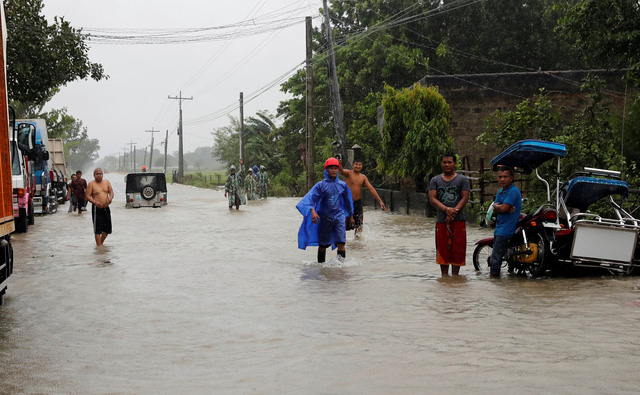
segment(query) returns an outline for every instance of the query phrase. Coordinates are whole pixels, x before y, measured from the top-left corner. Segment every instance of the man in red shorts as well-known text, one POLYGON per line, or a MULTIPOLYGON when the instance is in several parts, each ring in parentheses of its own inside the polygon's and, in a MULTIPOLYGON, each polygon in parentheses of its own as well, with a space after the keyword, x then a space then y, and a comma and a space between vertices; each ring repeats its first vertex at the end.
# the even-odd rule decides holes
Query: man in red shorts
POLYGON ((455 153, 448 151, 441 158, 441 165, 443 173, 431 179, 429 189, 429 201, 437 210, 436 235, 436 242, 437 258, 436 263, 440 265, 442 277, 448 276, 449 266, 452 265, 452 275, 458 275, 460 267, 465 265, 466 251, 466 227, 463 209, 469 200, 470 186, 468 179, 464 176, 455 173, 457 161, 455 153))

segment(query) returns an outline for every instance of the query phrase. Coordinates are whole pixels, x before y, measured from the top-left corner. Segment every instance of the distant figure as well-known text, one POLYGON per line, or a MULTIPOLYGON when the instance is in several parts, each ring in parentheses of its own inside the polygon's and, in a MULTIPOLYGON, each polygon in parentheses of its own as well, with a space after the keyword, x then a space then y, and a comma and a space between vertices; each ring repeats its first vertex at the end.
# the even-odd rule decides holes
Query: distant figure
POLYGON ((236 168, 233 164, 230 168, 230 174, 227 179, 225 186, 225 197, 228 197, 230 211, 234 205, 238 211, 240 204, 247 204, 244 200, 242 181, 241 176, 236 173, 236 168))
POLYGON ((267 172, 265 166, 260 166, 260 171, 258 175, 257 174, 258 184, 259 198, 262 199, 262 198, 267 199, 267 189, 270 188, 270 180, 267 172))
POLYGON ((77 207, 77 198, 73 195, 71 187, 73 181, 77 179, 77 176, 73 173, 71 177, 71 181, 67 186, 67 199, 69 202, 69 206, 68 213, 71 213, 72 211, 76 211, 77 207))
POLYGON ((469 200, 470 186, 468 179, 464 176, 456 173, 457 156, 451 150, 442 155, 441 160, 442 174, 432 178, 429 187, 429 201, 437 209, 436 228, 436 248, 437 254, 436 263, 440 265, 442 277, 449 275, 449 266, 452 266, 452 275, 457 276, 461 266, 466 265, 466 224, 463 209, 469 200))
POLYGON ((108 235, 112 233, 112 226, 109 206, 113 200, 114 194, 112 187, 109 181, 103 179, 103 172, 101 168, 96 168, 93 173, 95 179, 90 182, 87 188, 87 200, 92 203, 92 217, 96 244, 99 246, 103 245, 108 235))
POLYGON ((249 200, 258 200, 257 189, 257 177, 253 173, 253 168, 248 168, 248 174, 245 178, 244 186, 248 201, 249 200))
POLYGON ((345 244, 346 240, 346 217, 349 217, 350 224, 354 226, 352 193, 346 183, 338 179, 340 164, 336 158, 328 158, 325 163, 325 179, 317 183, 301 200, 296 207, 304 218, 298 234, 298 247, 305 250, 307 246, 318 246, 317 260, 320 264, 326 260, 326 248, 330 246, 337 247, 339 256, 346 258, 345 244))
POLYGON ((259 171, 259 169, 257 165, 254 165, 253 168, 253 172, 254 176, 258 177, 259 171))
POLYGON ((85 206, 86 204, 85 200, 87 193, 87 184, 86 180, 82 179, 82 173, 79 169, 76 173, 76 179, 71 181, 71 191, 72 195, 76 198, 76 202, 78 213, 79 214, 86 210, 85 206))
POLYGON ((370 183, 365 175, 361 173, 363 167, 363 163, 361 159, 355 159, 353 163, 353 170, 347 170, 340 167, 340 173, 344 178, 351 191, 353 197, 354 213, 353 215, 355 224, 353 227, 347 226, 346 230, 350 230, 355 229, 354 236, 358 237, 362 230, 363 220, 363 206, 361 198, 361 191, 364 186, 378 202, 382 210, 386 212, 386 207, 384 203, 373 186, 370 183))
POLYGON ((502 263, 502 259, 507 251, 510 239, 514 235, 520 215, 522 200, 520 190, 513 184, 514 178, 514 174, 512 169, 508 167, 500 167, 497 174, 498 184, 502 187, 498 192, 494 201, 493 208, 493 212, 497 214, 496 226, 494 232, 494 241, 490 264, 490 278, 499 278, 502 263))
POLYGON ((146 166, 142 166, 142 172, 145 173, 146 171, 146 166))

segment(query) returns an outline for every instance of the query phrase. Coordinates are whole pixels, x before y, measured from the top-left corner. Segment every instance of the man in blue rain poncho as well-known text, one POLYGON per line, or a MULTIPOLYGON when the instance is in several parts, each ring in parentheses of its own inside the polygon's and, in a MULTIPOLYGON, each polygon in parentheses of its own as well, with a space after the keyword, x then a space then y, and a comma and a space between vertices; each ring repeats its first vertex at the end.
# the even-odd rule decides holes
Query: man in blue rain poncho
POLYGON ((346 241, 346 222, 344 218, 348 217, 352 226, 354 226, 352 194, 346 183, 338 179, 339 165, 337 158, 329 158, 325 163, 325 179, 317 183, 303 198, 296 207, 304 218, 298 234, 298 247, 305 250, 307 246, 318 246, 318 262, 324 262, 326 257, 326 247, 338 248, 338 255, 345 259, 346 255, 345 245, 346 241))

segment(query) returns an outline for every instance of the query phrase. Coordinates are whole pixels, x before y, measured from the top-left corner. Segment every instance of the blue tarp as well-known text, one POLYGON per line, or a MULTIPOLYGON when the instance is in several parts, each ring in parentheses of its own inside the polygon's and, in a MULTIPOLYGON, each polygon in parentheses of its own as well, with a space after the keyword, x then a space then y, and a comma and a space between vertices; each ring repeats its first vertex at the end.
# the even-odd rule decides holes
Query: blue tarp
POLYGON ((500 154, 491 160, 492 169, 496 170, 500 166, 508 166, 514 168, 520 168, 528 175, 539 166, 545 162, 557 157, 564 157, 568 154, 565 144, 539 140, 523 140, 515 143, 500 154))

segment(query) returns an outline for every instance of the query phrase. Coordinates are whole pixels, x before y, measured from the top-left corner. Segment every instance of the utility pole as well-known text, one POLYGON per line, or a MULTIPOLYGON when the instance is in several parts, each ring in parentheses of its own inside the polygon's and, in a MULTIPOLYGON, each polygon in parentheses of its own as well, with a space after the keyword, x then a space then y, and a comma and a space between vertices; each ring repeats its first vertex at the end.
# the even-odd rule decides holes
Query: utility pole
POLYGON ((306 130, 306 138, 307 142, 306 146, 307 182, 306 184, 308 192, 313 187, 315 179, 314 164, 314 136, 313 113, 313 75, 312 54, 312 50, 311 46, 312 42, 312 17, 306 17, 306 130))
POLYGON ((144 131, 147 132, 152 133, 151 144, 150 153, 149 168, 149 172, 151 171, 152 167, 153 148, 154 146, 154 133, 159 132, 161 131, 155 131, 153 127, 152 126, 152 130, 148 130, 144 131))
POLYGON ((131 142, 126 144, 130 146, 130 160, 133 161, 132 164, 132 171, 136 172, 135 171, 135 151, 134 153, 135 148, 135 144, 137 144, 138 143, 134 143, 131 139, 131 142))
POLYGON ((168 130, 166 130, 166 136, 164 144, 164 149, 165 147, 164 154, 164 173, 166 176, 167 168, 167 154, 168 136, 168 130))
POLYGON ((240 171, 242 170, 243 160, 243 131, 244 127, 243 108, 243 92, 240 92, 239 98, 239 102, 240 106, 239 105, 240 113, 240 122, 239 145, 239 159, 240 171))
POLYGON ((145 146, 145 150, 144 157, 143 161, 142 166, 145 166, 146 162, 147 154, 147 148, 149 147, 145 146))
POLYGON ((329 48, 328 68, 331 92, 331 100, 333 112, 334 124, 338 140, 340 144, 340 153, 343 160, 343 164, 346 163, 347 156, 346 145, 346 133, 344 127, 343 112, 336 67, 335 54, 333 46, 331 27, 327 4, 327 0, 323 0, 324 17, 325 19, 324 23, 325 25, 329 48))
POLYGON ((123 152, 122 165, 120 169, 120 171, 122 171, 126 170, 126 156, 127 148, 125 147, 121 149, 123 150, 123 152))
POLYGON ((178 131, 179 139, 179 165, 178 176, 182 179, 184 176, 184 171, 183 148, 183 130, 182 113, 182 109, 181 105, 183 100, 193 100, 193 97, 187 98, 183 98, 180 90, 180 97, 174 97, 168 96, 169 99, 179 100, 179 127, 178 131))

